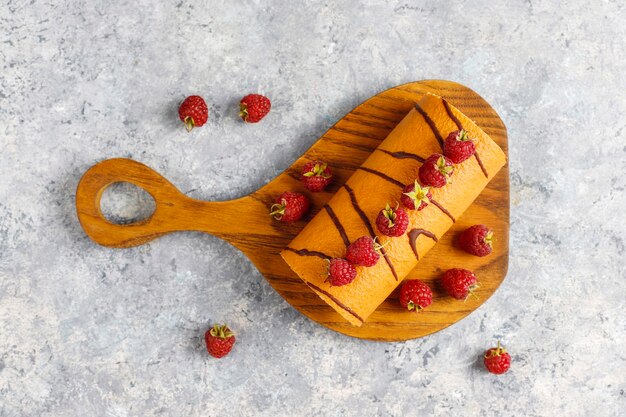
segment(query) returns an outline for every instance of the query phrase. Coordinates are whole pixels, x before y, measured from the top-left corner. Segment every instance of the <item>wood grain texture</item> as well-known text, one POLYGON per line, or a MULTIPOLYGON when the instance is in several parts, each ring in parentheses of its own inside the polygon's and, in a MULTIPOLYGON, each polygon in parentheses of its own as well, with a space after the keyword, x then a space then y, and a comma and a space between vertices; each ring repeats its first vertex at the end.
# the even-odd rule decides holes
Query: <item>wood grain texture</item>
POLYGON ((509 206, 509 173, 507 163, 467 211, 423 258, 406 279, 420 278, 430 284, 434 294, 433 305, 418 314, 406 312, 399 307, 396 290, 368 319, 362 327, 353 327, 306 286, 280 257, 279 253, 320 209, 426 92, 442 96, 473 120, 508 154, 506 127, 495 111, 477 94, 465 86, 450 81, 430 80, 405 84, 385 91, 367 100, 345 116, 331 128, 289 168, 268 184, 250 195, 232 201, 208 202, 188 198, 163 177, 143 164, 127 159, 111 159, 98 163, 86 172, 78 185, 76 200, 78 218, 86 233, 96 242, 106 246, 123 248, 143 244, 166 233, 181 231, 201 231, 215 235, 229 242, 247 255, 275 290, 304 315, 325 326, 347 335, 374 340, 397 341, 421 337, 440 330, 460 320, 476 309, 492 295, 504 279, 508 266, 509 206), (268 214, 269 207, 278 194, 286 190, 305 192, 299 181, 299 170, 305 162, 317 159, 326 160, 336 174, 333 182, 324 193, 305 193, 312 198, 312 211, 304 220, 293 224, 285 224, 272 220, 268 214), (144 221, 127 225, 112 224, 105 219, 100 209, 100 200, 104 189, 115 182, 130 182, 146 190, 156 201, 156 209, 152 216, 144 221), (436 281, 446 269, 463 266, 476 272, 481 286, 476 292, 478 298, 471 298, 464 302, 445 296, 436 281), (461 231, 475 223, 484 223, 493 229, 495 235, 494 252, 486 258, 476 258, 457 249, 454 241, 461 231), (226 210, 232 213, 237 222, 228 222, 217 214, 226 210))

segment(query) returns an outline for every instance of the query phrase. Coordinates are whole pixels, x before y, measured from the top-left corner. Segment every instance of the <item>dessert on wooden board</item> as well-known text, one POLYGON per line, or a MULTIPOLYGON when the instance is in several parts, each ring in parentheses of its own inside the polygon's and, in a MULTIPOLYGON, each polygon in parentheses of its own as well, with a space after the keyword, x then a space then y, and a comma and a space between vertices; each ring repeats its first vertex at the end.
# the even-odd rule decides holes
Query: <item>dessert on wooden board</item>
POLYGON ((351 324, 360 326, 403 280, 425 254, 471 204, 506 162, 506 156, 497 144, 471 120, 440 97, 428 93, 415 106, 330 200, 281 253, 282 257, 307 285, 351 324), (457 165, 441 158, 442 172, 451 172, 451 179, 430 188, 429 204, 420 210, 408 210, 409 222, 407 230, 397 237, 384 236, 377 228, 377 218, 387 204, 393 206, 400 202, 403 189, 424 175, 419 169, 432 155, 443 153, 444 140, 451 132, 464 130, 475 145, 475 154, 457 165), (363 236, 370 236, 382 245, 381 260, 371 267, 357 266, 357 277, 347 285, 334 286, 327 282, 328 261, 333 258, 343 258, 350 243, 363 236))
MULTIPOLYGON (((77 215, 87 235, 101 245, 120 248, 141 245, 167 233, 194 230, 212 234, 229 242, 247 256, 273 288, 295 308, 309 318, 331 329, 350 336, 373 340, 400 341, 424 336, 440 330, 460 320, 490 298, 505 277, 508 263, 508 239, 509 199, 508 166, 504 165, 497 174, 489 172, 490 183, 444 236, 436 236, 439 243, 428 254, 419 252, 420 263, 407 275, 404 284, 418 278, 432 289, 432 303, 424 310, 426 298, 408 299, 407 304, 421 307, 419 315, 400 306, 400 286, 368 317, 364 325, 354 326, 321 298, 291 269, 281 256, 281 252, 334 195, 389 134, 427 93, 443 97, 473 120, 507 153, 506 128, 496 112, 482 97, 463 85, 446 80, 423 80, 390 88, 366 100, 338 121, 291 166, 269 183, 248 195, 229 201, 202 201, 186 196, 165 178, 145 165, 129 159, 115 158, 99 162, 84 173, 76 192, 77 215), (152 195, 157 207, 152 216, 144 221, 122 225, 109 223, 100 210, 101 193, 112 183, 125 181, 137 185, 152 195), (477 274, 480 289, 463 303, 449 297, 441 284, 443 270, 463 267, 477 274), (303 194, 309 200, 312 217, 307 214, 299 196, 290 196, 281 215, 283 200, 276 197, 287 191, 291 194, 303 194), (478 224, 486 224, 488 229, 470 227, 478 224), (276 213, 268 217, 272 204, 276 213), (329 190, 319 193, 329 184, 329 190), (467 232, 467 239, 460 239, 467 232)), ((373 252, 381 242, 366 234, 350 242, 356 250, 344 252, 343 258, 355 266, 368 267, 385 262, 381 254, 373 252)), ((421 183, 405 184, 398 211, 430 211, 433 185, 429 188, 421 183), (414 204, 407 203, 407 193, 416 197, 414 204)), ((445 139, 443 153, 452 163, 453 169, 465 155, 468 145, 459 134, 449 150, 445 139)), ((352 278, 346 263, 336 262, 332 283, 348 285, 359 280, 356 275, 352 278)), ((454 294, 471 294, 472 284, 461 279, 454 287, 454 294)), ((419 240, 428 238, 410 228, 394 239, 405 239, 410 231, 419 240)), ((379 228, 384 222, 373 225, 376 234, 383 233, 379 228)), ((443 140, 450 132, 440 132, 443 140)), ((437 177, 431 167, 430 177, 437 177)), ((397 157, 410 156, 396 153, 397 157)))

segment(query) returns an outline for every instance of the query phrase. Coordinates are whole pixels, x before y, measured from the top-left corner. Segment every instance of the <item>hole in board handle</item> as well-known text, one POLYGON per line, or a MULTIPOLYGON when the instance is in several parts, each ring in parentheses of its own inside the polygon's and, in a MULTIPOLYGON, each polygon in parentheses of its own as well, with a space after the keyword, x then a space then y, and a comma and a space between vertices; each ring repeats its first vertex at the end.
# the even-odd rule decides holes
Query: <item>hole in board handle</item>
POLYGON ((126 225, 145 220, 151 217, 156 208, 156 203, 153 197, 143 189, 131 183, 125 182, 116 182, 107 187, 104 191, 101 198, 100 207, 103 216, 111 223, 122 225, 126 225))

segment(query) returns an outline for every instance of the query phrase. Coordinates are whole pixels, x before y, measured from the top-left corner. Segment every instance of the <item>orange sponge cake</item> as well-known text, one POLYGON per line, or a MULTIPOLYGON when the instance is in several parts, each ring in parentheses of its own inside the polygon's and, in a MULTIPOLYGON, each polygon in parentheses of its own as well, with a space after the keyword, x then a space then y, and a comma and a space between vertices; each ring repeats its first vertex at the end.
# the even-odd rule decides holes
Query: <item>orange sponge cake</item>
POLYGON ((403 280, 425 254, 471 204, 506 161, 505 154, 492 139, 457 109, 438 96, 427 94, 406 116, 324 207, 280 254, 307 285, 347 320, 354 325, 360 326, 403 280), (430 204, 421 211, 409 210, 409 227, 401 237, 388 237, 380 234, 376 227, 376 218, 387 203, 394 204, 400 201, 403 186, 414 182, 418 175, 418 169, 431 154, 442 153, 443 142, 448 133, 462 129, 468 132, 476 147, 475 155, 455 166, 452 182, 441 188, 431 188, 432 196, 430 204), (375 237, 383 246, 381 259, 372 268, 357 266, 357 278, 348 285, 332 286, 325 281, 328 265, 327 259, 344 257, 348 244, 363 236, 375 237))

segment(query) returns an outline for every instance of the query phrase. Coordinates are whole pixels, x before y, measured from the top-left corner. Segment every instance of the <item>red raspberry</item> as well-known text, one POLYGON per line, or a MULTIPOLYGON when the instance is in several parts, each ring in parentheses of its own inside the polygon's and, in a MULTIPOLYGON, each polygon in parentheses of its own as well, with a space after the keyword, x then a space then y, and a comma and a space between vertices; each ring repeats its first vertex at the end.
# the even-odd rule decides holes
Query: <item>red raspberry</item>
POLYGON ((271 206, 270 213, 271 216, 280 221, 289 223, 301 219, 308 210, 310 205, 308 198, 303 194, 295 192, 284 192, 276 199, 276 203, 271 206))
POLYGON ((433 154, 427 158, 423 165, 419 169, 419 178, 421 183, 427 186, 430 186, 438 188, 442 187, 451 181, 449 177, 453 174, 454 168, 451 161, 442 155, 440 154, 433 154))
POLYGON ((302 183, 305 188, 313 192, 319 192, 324 190, 332 180, 332 172, 330 167, 325 163, 321 161, 312 162, 312 161, 305 164, 302 169, 302 183))
POLYGON ((432 302, 432 292, 429 286, 419 280, 406 280, 401 288, 399 301, 402 307, 411 310, 415 310, 416 312, 429 306, 432 302))
POLYGON ((370 236, 363 236, 348 246, 346 253, 346 259, 353 264, 368 267, 374 266, 378 261, 380 257, 379 253, 377 251, 381 246, 376 243, 370 236))
POLYGON ((449 295, 456 299, 464 300, 478 288, 477 279, 473 272, 464 269, 454 268, 456 269, 451 269, 445 272, 441 279, 442 286, 449 295))
POLYGON ((384 235, 392 237, 398 237, 405 233, 409 224, 409 218, 407 212, 403 209, 397 207, 393 209, 387 204, 385 209, 381 210, 376 219, 377 228, 384 235))
POLYGON ((497 347, 489 349, 485 352, 484 359, 484 363, 487 370, 491 373, 498 375, 502 374, 508 371, 510 367, 511 363, 511 359, 510 354, 506 351, 504 347, 501 347, 499 340, 497 347))
POLYGON ((257 123, 267 115, 271 108, 271 101, 266 97, 259 94, 249 94, 240 101, 240 116, 246 123, 257 123))
POLYGON ((350 283, 356 278, 357 272, 354 266, 350 262, 345 259, 337 258, 331 259, 329 264, 327 281, 333 286, 340 286, 345 285, 350 283))
POLYGON ((205 336, 206 347, 209 354, 216 358, 221 358, 227 355, 231 350, 236 340, 235 336, 229 328, 225 325, 220 326, 216 324, 210 330, 206 331, 205 336))
POLYGON ((460 163, 471 157, 475 152, 475 143, 469 138, 467 130, 458 130, 450 133, 444 143, 444 155, 456 164, 460 163))
POLYGON ((484 225, 478 224, 466 229, 459 237, 459 244, 462 249, 468 253, 481 257, 489 255, 492 251, 493 232, 484 225))
POLYGON ((414 210, 418 207, 417 210, 419 211, 425 208, 429 204, 432 194, 429 187, 421 187, 417 180, 415 180, 414 184, 407 184, 403 189, 403 193, 401 196, 401 202, 407 209, 414 210))
POLYGON ((180 106, 179 109, 179 117, 181 121, 183 121, 188 131, 190 131, 195 127, 201 127, 208 121, 208 109, 206 103, 202 97, 195 95, 186 98, 180 106))

